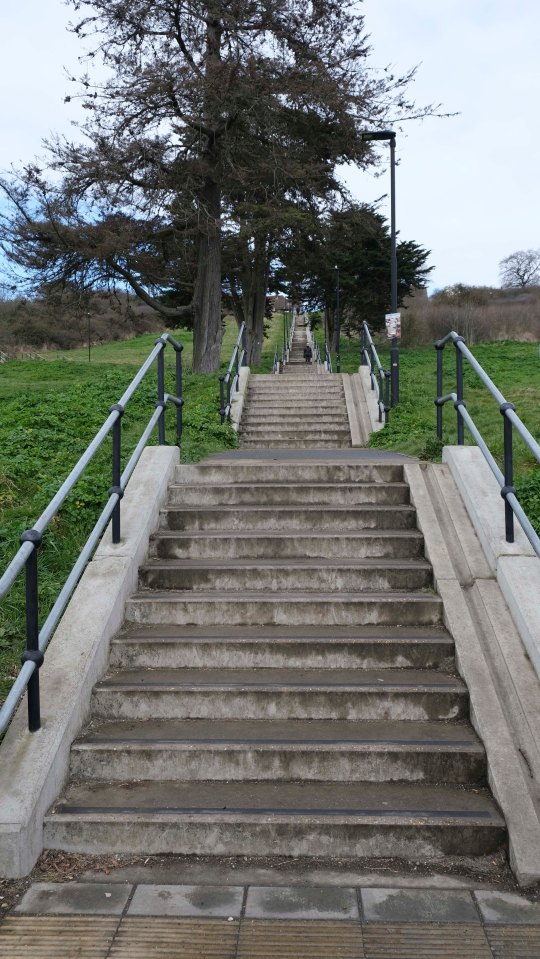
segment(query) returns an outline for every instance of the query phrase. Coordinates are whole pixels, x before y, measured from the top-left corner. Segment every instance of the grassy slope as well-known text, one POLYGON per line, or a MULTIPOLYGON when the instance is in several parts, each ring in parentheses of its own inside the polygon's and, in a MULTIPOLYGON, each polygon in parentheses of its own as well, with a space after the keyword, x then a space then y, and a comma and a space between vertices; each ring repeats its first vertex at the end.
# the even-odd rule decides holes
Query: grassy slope
MULTIPOLYGON (((391 412, 389 425, 383 430, 371 436, 370 446, 390 449, 425 459, 440 460, 441 446, 436 439, 436 410, 434 404, 436 392, 436 359, 434 347, 430 346, 400 350, 400 406, 391 412)), ((474 345, 472 352, 504 396, 516 406, 516 411, 534 437, 540 437, 540 359, 536 343, 499 342, 474 345)), ((502 464, 503 446, 503 421, 495 401, 465 360, 464 363, 464 397, 469 411, 496 459, 502 464)), ((526 446, 515 434, 515 480, 521 500, 529 516, 540 532, 540 468, 526 446)), ((344 337, 341 344, 341 368, 344 373, 358 370, 359 354, 358 341, 347 341, 344 337)), ((457 443, 456 413, 449 403, 444 410, 443 421, 444 427, 443 446, 457 443)), ((447 347, 444 353, 444 393, 455 391, 455 360, 453 347, 447 347)), ((389 364, 387 342, 383 341, 380 352, 381 364, 388 370, 389 364)), ((473 443, 465 429, 465 443, 473 443)))
MULTIPOLYGON (((90 363, 85 350, 45 354, 47 361, 16 361, 0 365, 0 394, 2 417, 0 424, 0 573, 5 569, 17 549, 20 533, 34 523, 106 418, 110 406, 117 401, 152 348, 157 337, 151 333, 132 340, 92 348, 90 363)), ((106 442, 49 528, 40 555, 40 596, 42 621, 56 596, 106 499, 110 479, 110 440, 106 442)), ((184 462, 196 461, 213 452, 236 445, 236 433, 219 422, 219 387, 217 377, 184 373, 184 429, 181 455, 184 462)), ((22 577, 0 605, 0 701, 17 671, 24 633, 22 577)), ((156 397, 156 373, 152 370, 129 404, 123 421, 123 460, 125 464, 154 408, 156 397)), ((236 324, 228 321, 222 347, 223 370, 227 367, 237 336, 236 324)), ((184 343, 184 369, 189 371, 192 353, 191 334, 178 330, 174 335, 184 343)), ((166 389, 174 391, 174 353, 166 349, 166 389)), ((262 360, 267 365, 280 323, 277 317, 270 329, 262 360)), ((174 443, 174 410, 167 410, 167 439, 174 443)))

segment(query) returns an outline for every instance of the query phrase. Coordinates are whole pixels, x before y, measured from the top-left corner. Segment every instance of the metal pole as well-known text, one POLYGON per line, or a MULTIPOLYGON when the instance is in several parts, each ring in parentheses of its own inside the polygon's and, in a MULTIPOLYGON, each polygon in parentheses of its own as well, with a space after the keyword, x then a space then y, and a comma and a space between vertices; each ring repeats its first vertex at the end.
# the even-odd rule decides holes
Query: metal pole
POLYGON ((40 715, 40 691, 39 670, 43 662, 43 654, 39 649, 38 579, 37 551, 42 541, 42 535, 36 530, 32 529, 24 532, 21 537, 21 543, 30 542, 34 543, 34 548, 27 560, 25 566, 26 616, 26 648, 22 656, 22 664, 28 661, 34 662, 36 667, 28 683, 27 690, 28 725, 29 732, 36 732, 41 728, 40 715))
POLYGON ((120 543, 121 531, 120 502, 123 495, 121 487, 121 425, 124 409, 121 404, 115 404, 110 408, 110 412, 118 411, 119 416, 113 425, 112 440, 112 484, 109 494, 118 493, 119 499, 114 508, 112 516, 112 540, 114 544, 120 543))
POLYGON ((92 361, 91 360, 91 340, 90 317, 91 315, 88 311, 87 316, 87 321, 88 343, 88 362, 92 361))
POLYGON ((181 402, 176 408, 176 428, 178 445, 180 446, 183 429, 183 381, 182 358, 183 345, 181 344, 175 352, 176 372, 176 393, 177 397, 181 402))
POLYGON ((515 410, 515 406, 512 403, 506 402, 500 406, 500 411, 504 418, 504 476, 505 486, 501 491, 505 504, 505 525, 506 541, 510 543, 514 543, 514 514, 507 498, 508 494, 516 492, 513 483, 513 442, 512 423, 506 415, 506 410, 515 410))
MULTIPOLYGON (((391 207, 391 312, 396 313, 398 309, 397 268, 396 223, 395 154, 396 137, 393 132, 390 139, 391 207)), ((399 402, 399 349, 397 337, 392 337, 391 344, 391 405, 396 406, 399 402)))
MULTIPOLYGON (((437 343, 435 347, 437 352, 437 378, 436 382, 437 400, 441 400, 443 393, 443 352, 444 346, 437 343)), ((437 436, 440 441, 443 437, 443 410, 441 404, 437 402, 437 436)))
POLYGON ((338 374, 340 371, 340 283, 339 266, 336 265, 337 278, 336 297, 336 345, 337 349, 336 354, 336 370, 338 374))
POLYGON ((460 408, 463 404, 463 357, 456 341, 456 388, 457 400, 456 404, 457 422, 457 439, 458 445, 464 445, 464 423, 460 413, 460 408))
POLYGON ((161 414, 158 423, 158 437, 159 445, 166 445, 164 410, 165 381, 164 368, 164 348, 162 348, 157 358, 157 398, 158 404, 161 404, 161 414))
POLYGON ((223 424, 225 420, 225 415, 224 392, 224 386, 225 376, 223 375, 219 376, 220 389, 220 409, 221 423, 223 424))

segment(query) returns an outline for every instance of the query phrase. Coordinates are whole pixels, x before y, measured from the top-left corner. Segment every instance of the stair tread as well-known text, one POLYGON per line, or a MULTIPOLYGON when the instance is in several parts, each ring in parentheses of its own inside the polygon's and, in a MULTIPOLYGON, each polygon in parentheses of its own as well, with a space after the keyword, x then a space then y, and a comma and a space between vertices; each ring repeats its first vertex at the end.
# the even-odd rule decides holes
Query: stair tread
MULTIPOLYGON (((349 514, 353 511, 358 512, 366 511, 375 512, 379 511, 384 512, 397 511, 401 513, 415 513, 414 507, 408 504, 376 504, 364 503, 358 504, 334 505, 305 503, 301 505, 294 505, 284 504, 279 506, 280 513, 287 512, 297 512, 301 510, 320 514, 322 508, 326 514, 336 512, 349 514)), ((168 504, 161 512, 187 512, 198 513, 202 511, 213 511, 218 513, 236 511, 254 510, 275 514, 276 510, 275 504, 269 506, 261 505, 235 505, 225 504, 221 505, 212 504, 184 505, 168 504)))
POLYGON ((329 559, 320 558, 310 559, 299 558, 273 559, 264 558, 248 559, 228 558, 222 559, 204 558, 197 559, 151 559, 141 566, 141 570, 184 569, 202 570, 215 569, 236 569, 240 570, 253 569, 289 569, 293 572, 303 569, 313 570, 322 569, 334 569, 338 570, 349 569, 430 570, 432 566, 424 560, 418 559, 392 559, 382 558, 350 559, 346 558, 341 560, 333 558, 329 559))
POLYGON ((210 626, 148 625, 144 626, 131 627, 113 639, 113 643, 124 643, 153 641, 162 642, 182 642, 241 643, 268 642, 313 644, 318 642, 353 643, 428 643, 453 644, 453 638, 442 628, 433 627, 367 626, 311 626, 236 626, 232 627, 210 626))
POLYGON ((101 816, 118 818, 122 816, 209 816, 218 818, 265 819, 269 816, 321 819, 333 818, 376 823, 408 822, 424 827, 431 822, 473 822, 503 828, 504 821, 487 790, 479 788, 401 783, 339 783, 338 789, 335 782, 200 782, 128 782, 123 789, 121 784, 87 781, 72 785, 46 818, 48 822, 60 816, 101 816))
POLYGON ((162 591, 149 589, 132 594, 130 602, 150 601, 155 602, 188 601, 207 603, 211 599, 236 603, 244 600, 250 602, 305 602, 310 604, 321 603, 329 603, 338 604, 348 602, 364 602, 380 603, 388 601, 406 603, 431 602, 435 605, 441 605, 441 599, 430 591, 418 590, 409 593, 397 590, 387 590, 383 592, 368 591, 347 593, 322 591, 312 592, 288 590, 271 591, 267 590, 180 590, 174 589, 162 591))
POLYGON ((287 689, 309 690, 317 688, 326 689, 376 690, 381 691, 416 689, 427 691, 436 690, 466 691, 461 679, 451 673, 438 670, 392 669, 341 669, 258 667, 238 669, 230 668, 202 668, 156 669, 126 669, 107 676, 97 684, 96 689, 174 689, 199 688, 280 690, 287 689))
POLYGON ((198 746, 290 748, 326 747, 330 748, 353 747, 362 750, 465 750, 483 754, 483 747, 470 725, 443 722, 387 721, 363 720, 354 721, 332 720, 217 720, 201 719, 169 720, 112 721, 95 724, 75 742, 74 749, 86 749, 111 746, 168 748, 198 746))
MULTIPOLYGON (((245 530, 223 528, 219 530, 187 531, 162 528, 152 535, 152 539, 203 538, 229 539, 234 538, 240 539, 245 538, 262 539, 272 538, 281 539, 335 539, 336 534, 331 530, 325 530, 321 531, 313 530, 306 532, 300 531, 267 530, 261 531, 249 529, 245 530)), ((401 530, 381 529, 383 530, 364 529, 347 531, 339 534, 340 542, 344 539, 393 538, 414 539, 418 540, 423 538, 423 534, 415 528, 401 530)))

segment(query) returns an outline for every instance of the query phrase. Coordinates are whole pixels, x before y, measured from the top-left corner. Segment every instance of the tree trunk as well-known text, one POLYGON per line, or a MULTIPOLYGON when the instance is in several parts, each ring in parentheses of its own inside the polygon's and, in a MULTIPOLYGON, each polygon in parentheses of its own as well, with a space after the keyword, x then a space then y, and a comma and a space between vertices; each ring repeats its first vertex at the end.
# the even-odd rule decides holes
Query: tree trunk
POLYGON ((198 195, 198 206, 201 225, 199 236, 197 272, 194 287, 193 306, 193 373, 213 373, 219 368, 222 336, 221 303, 222 276, 221 271, 221 204, 220 151, 217 132, 221 124, 216 94, 219 84, 221 57, 222 27, 219 18, 220 10, 209 10, 206 33, 204 118, 206 130, 206 142, 201 154, 201 169, 203 173, 203 184, 198 195))
POLYGON ((206 210, 208 217, 205 230, 200 230, 197 271, 194 287, 193 302, 193 373, 213 373, 219 368, 222 336, 221 307, 221 280, 220 191, 218 183, 209 181, 206 185, 201 203, 206 210))

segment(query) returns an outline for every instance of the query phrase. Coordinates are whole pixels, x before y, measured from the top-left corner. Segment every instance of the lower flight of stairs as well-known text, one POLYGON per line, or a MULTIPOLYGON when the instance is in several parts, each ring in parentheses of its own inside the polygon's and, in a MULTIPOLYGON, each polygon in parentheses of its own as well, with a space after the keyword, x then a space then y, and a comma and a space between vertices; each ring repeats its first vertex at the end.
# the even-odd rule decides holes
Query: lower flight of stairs
POLYGON ((140 590, 127 604, 125 629, 113 640, 109 672, 94 689, 91 722, 72 746, 70 783, 45 820, 45 847, 99 854, 189 854, 233 856, 394 857, 415 861, 492 854, 505 846, 505 824, 487 789, 485 753, 468 720, 468 693, 455 669, 453 643, 441 622, 441 601, 432 589, 432 576, 400 463, 370 461, 366 450, 354 461, 250 461, 241 456, 181 468, 140 576, 140 590))
POLYGON ((341 376, 318 372, 317 365, 304 362, 303 351, 307 341, 305 328, 296 328, 290 354, 282 374, 255 374, 250 376, 240 429, 240 446, 247 449, 260 447, 271 448, 338 448, 351 446, 350 432, 344 390, 341 376))

